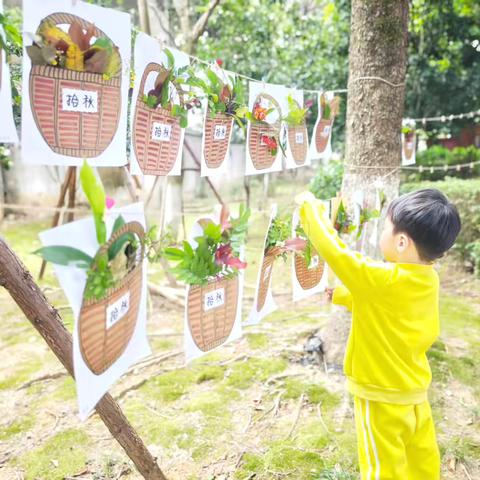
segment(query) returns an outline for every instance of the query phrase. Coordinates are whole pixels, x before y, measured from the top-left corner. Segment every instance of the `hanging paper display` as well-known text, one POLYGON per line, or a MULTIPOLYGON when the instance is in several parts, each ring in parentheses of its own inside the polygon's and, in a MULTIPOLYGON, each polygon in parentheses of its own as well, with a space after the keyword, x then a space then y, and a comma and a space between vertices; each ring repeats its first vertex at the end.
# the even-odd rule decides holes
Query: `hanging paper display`
POLYGON ((416 162, 416 125, 415 121, 407 119, 403 121, 402 128, 402 165, 405 166, 414 165, 416 162))
POLYGON ((120 166, 126 164, 126 145, 130 52, 131 48, 130 15, 81 2, 67 2, 60 0, 25 0, 23 8, 24 17, 24 31, 22 121, 22 154, 24 162, 57 165, 81 165, 83 158, 90 158, 93 166, 120 166))
POLYGON ((276 310, 277 308, 272 296, 271 287, 271 282, 275 260, 281 256, 285 262, 291 252, 303 252, 307 243, 296 235, 291 236, 292 226, 292 216, 290 212, 277 214, 277 208, 276 204, 272 204, 270 210, 270 220, 264 243, 258 276, 254 300, 250 313, 244 324, 247 325, 259 323, 262 318, 276 310))
POLYGON ((212 66, 205 68, 202 76, 190 76, 187 80, 187 84, 201 89, 204 97, 203 102, 205 113, 202 143, 201 176, 214 176, 228 173, 228 164, 227 160, 234 119, 244 129, 243 125, 240 119, 248 111, 243 96, 241 80, 232 73, 222 70, 216 62, 212 66))
POLYGON ((252 175, 278 171, 282 171, 282 151, 279 145, 281 129, 281 116, 286 107, 285 98, 286 94, 284 86, 254 82, 249 82, 249 111, 244 115, 249 119, 247 134, 246 163, 246 175, 252 175))
POLYGON ((146 335, 146 317, 145 218, 142 203, 134 204, 117 211, 106 212, 104 193, 87 166, 83 166, 80 175, 82 185, 92 206, 94 217, 64 225, 38 234, 44 247, 36 252, 45 260, 53 263, 55 271, 74 313, 73 350, 74 366, 80 417, 84 419, 111 386, 132 364, 150 353, 146 335))
POLYGON ((161 176, 181 174, 182 152, 188 109, 193 108, 196 98, 185 98, 188 94, 182 87, 186 71, 189 67, 189 59, 187 55, 177 50, 164 48, 158 41, 143 33, 136 35, 134 60, 136 73, 133 91, 133 113, 130 162, 132 174, 137 174, 161 176))
POLYGON ((287 141, 285 150, 286 166, 289 169, 309 165, 310 161, 308 153, 308 149, 309 143, 306 122, 306 115, 308 110, 304 106, 304 98, 303 91, 296 90, 287 96, 287 111, 283 119, 286 130, 286 137, 287 141))
MULTIPOLYGON (((293 212, 292 225, 292 238, 298 237, 305 240, 306 244, 302 255, 298 254, 293 254, 292 271, 293 301, 295 302, 325 290, 328 278, 327 271, 328 267, 325 261, 313 247, 308 240, 308 232, 304 231, 300 224, 298 209, 293 212)), ((324 202, 325 209, 327 217, 329 214, 330 202, 324 202)))
POLYGON ((333 92, 320 92, 318 95, 318 117, 315 126, 310 148, 310 154, 312 159, 326 159, 330 158, 332 154, 331 141, 331 137, 334 119, 338 112, 340 99, 339 97, 334 97, 333 92))
POLYGON ((170 247, 165 250, 165 257, 174 262, 178 262, 172 273, 187 284, 187 297, 185 313, 185 334, 184 338, 186 358, 192 360, 218 347, 241 337, 241 316, 243 285, 243 271, 248 265, 242 260, 246 233, 250 211, 241 205, 237 219, 231 216, 225 206, 217 206, 217 213, 208 217, 199 219, 192 229, 189 241, 184 241, 181 248, 170 247))
MULTIPOLYGON (((12 96, 9 66, 7 62, 7 51, 2 47, 2 43, 5 45, 7 38, 5 31, 0 27, 0 35, 4 41, 0 43, 0 112, 3 112, 0 116, 0 143, 18 143, 18 136, 13 116, 12 105, 12 96)), ((0 0, 0 13, 3 13, 3 1, 0 0)))

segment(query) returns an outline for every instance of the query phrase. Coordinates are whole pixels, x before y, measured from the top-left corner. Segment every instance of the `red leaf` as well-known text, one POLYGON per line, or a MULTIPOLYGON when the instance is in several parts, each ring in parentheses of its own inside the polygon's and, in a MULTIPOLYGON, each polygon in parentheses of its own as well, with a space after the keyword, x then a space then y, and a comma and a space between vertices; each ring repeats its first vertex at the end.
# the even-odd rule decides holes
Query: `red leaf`
POLYGON ((242 261, 237 257, 229 257, 225 263, 225 264, 229 265, 238 269, 245 269, 247 265, 247 263, 242 261))
POLYGON ((231 228, 231 224, 229 220, 230 214, 227 206, 226 205, 222 205, 219 222, 222 232, 223 230, 231 228))
POLYGON ((303 250, 306 246, 306 242, 304 239, 298 238, 290 238, 286 240, 285 241, 285 246, 289 248, 294 250, 299 251, 303 250))

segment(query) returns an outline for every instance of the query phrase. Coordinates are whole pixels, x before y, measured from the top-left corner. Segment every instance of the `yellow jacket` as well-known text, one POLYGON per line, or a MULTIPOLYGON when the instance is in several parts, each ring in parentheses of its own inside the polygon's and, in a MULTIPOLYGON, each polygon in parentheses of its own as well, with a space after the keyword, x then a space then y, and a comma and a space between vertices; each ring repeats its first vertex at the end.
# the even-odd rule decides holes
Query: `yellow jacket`
POLYGON ((351 250, 339 239, 328 218, 321 203, 306 195, 297 197, 302 226, 314 246, 344 285, 334 289, 333 303, 346 306, 352 313, 352 323, 344 363, 344 370, 347 377, 346 388, 353 395, 373 401, 398 404, 418 404, 427 400, 427 389, 431 381, 431 370, 425 353, 439 334, 438 303, 439 280, 432 265, 412 264, 398 264, 374 262, 351 250))

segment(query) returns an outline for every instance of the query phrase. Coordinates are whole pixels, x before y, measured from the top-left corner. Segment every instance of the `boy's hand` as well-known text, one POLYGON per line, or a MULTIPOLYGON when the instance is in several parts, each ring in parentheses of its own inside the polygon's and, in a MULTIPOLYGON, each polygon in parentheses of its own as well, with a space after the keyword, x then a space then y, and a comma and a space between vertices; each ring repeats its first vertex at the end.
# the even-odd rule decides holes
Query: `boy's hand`
POLYGON ((335 287, 325 287, 325 295, 328 302, 332 302, 333 295, 335 287))

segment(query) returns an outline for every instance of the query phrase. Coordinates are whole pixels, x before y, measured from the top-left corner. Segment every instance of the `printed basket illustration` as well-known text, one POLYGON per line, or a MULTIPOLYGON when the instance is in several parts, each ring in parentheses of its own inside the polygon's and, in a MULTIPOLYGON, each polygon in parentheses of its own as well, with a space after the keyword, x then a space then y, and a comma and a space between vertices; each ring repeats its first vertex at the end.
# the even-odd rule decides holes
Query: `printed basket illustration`
MULTIPOLYGON (((288 139, 293 158, 297 165, 303 165, 306 159, 308 143, 306 122, 304 118, 302 125, 288 127, 288 139)), ((294 101, 299 109, 300 107, 299 102, 294 101)))
POLYGON ((206 285, 202 287, 200 284, 191 285, 189 291, 187 303, 187 317, 189 329, 194 341, 198 348, 204 352, 214 349, 225 342, 228 338, 233 328, 237 313, 238 295, 238 289, 239 287, 238 278, 233 278, 229 279, 213 279, 206 285), (213 300, 209 309, 209 299, 213 300))
POLYGON ((404 148, 404 155, 406 160, 410 160, 412 158, 415 148, 415 136, 413 132, 409 132, 404 134, 404 140, 403 138, 404 148))
POLYGON ((325 269, 325 261, 319 257, 316 251, 313 248, 311 253, 312 261, 315 257, 319 262, 315 265, 310 264, 310 268, 305 267, 305 259, 301 256, 297 254, 294 255, 294 259, 295 273, 298 281, 303 290, 308 290, 314 288, 320 283, 325 269))
POLYGON ((257 312, 260 312, 263 308, 265 303, 268 290, 269 289, 275 256, 282 252, 282 247, 269 247, 265 250, 263 259, 261 270, 258 289, 257 304, 257 312))
POLYGON ((332 128, 333 120, 328 119, 321 119, 318 123, 315 132, 315 142, 316 148, 318 153, 323 153, 327 147, 328 143, 331 133, 332 128))
MULTIPOLYGON (((51 149, 56 153, 68 156, 90 158, 99 156, 108 146, 113 139, 118 127, 121 109, 121 101, 122 65, 120 57, 118 69, 112 78, 105 80, 101 74, 72 70, 44 65, 32 65, 29 84, 30 100, 32 112, 35 122, 42 136, 51 149), (97 112, 90 113, 62 110, 62 89, 72 89, 97 93, 97 112)), ((55 25, 70 24, 76 19, 85 30, 89 23, 74 15, 63 13, 49 15, 44 20, 53 22, 55 25)), ((100 37, 106 35, 96 27, 94 37, 100 37)))
MULTIPOLYGON (((179 153, 182 130, 179 124, 180 120, 180 116, 172 116, 170 110, 159 107, 155 108, 147 106, 142 97, 144 92, 146 80, 150 72, 160 72, 164 70, 164 67, 156 63, 149 63, 143 74, 137 99, 134 118, 132 126, 133 133, 133 145, 136 158, 142 172, 146 175, 166 176, 172 169, 179 153), (170 136, 168 142, 153 138, 153 131, 155 123, 171 127, 170 136)), ((180 105, 184 106, 183 94, 180 93, 179 87, 172 82, 177 89, 179 97, 180 105)))
MULTIPOLYGON (((266 144, 262 144, 262 135, 273 136, 278 140, 278 136, 281 126, 280 121, 271 125, 265 122, 251 123, 250 124, 248 143, 249 152, 254 166, 257 170, 264 170, 270 168, 276 160, 276 155, 271 155, 270 149, 266 144)), ((281 116, 281 111, 280 106, 274 98, 267 94, 261 93, 256 98, 255 103, 260 102, 262 98, 268 100, 277 108, 279 116, 281 116)))
MULTIPOLYGON (((97 300, 93 297, 83 300, 78 323, 78 332, 81 354, 86 364, 94 374, 99 375, 107 370, 124 352, 133 334, 137 320, 140 303, 142 284, 142 266, 144 254, 144 247, 142 246, 141 255, 133 269, 120 281, 118 286, 107 289, 107 296, 97 300), (108 325, 109 320, 108 313, 110 307, 114 310, 119 302, 120 311, 116 313, 118 320, 108 325), (126 312, 122 312, 122 308, 126 308, 126 312), (120 317, 118 313, 124 313, 120 317)), ((143 237, 145 233, 143 226, 137 222, 130 222, 117 229, 114 233, 98 252, 99 256, 105 254, 112 243, 123 234, 129 232, 133 233, 139 238, 143 237)))
POLYGON ((206 165, 210 168, 213 169, 219 168, 224 162, 228 149, 231 131, 233 122, 233 118, 220 112, 215 114, 212 119, 210 115, 210 110, 207 109, 204 130, 204 136, 205 140, 204 147, 204 156, 206 165), (225 127, 223 138, 215 138, 215 133, 218 126, 225 127))

